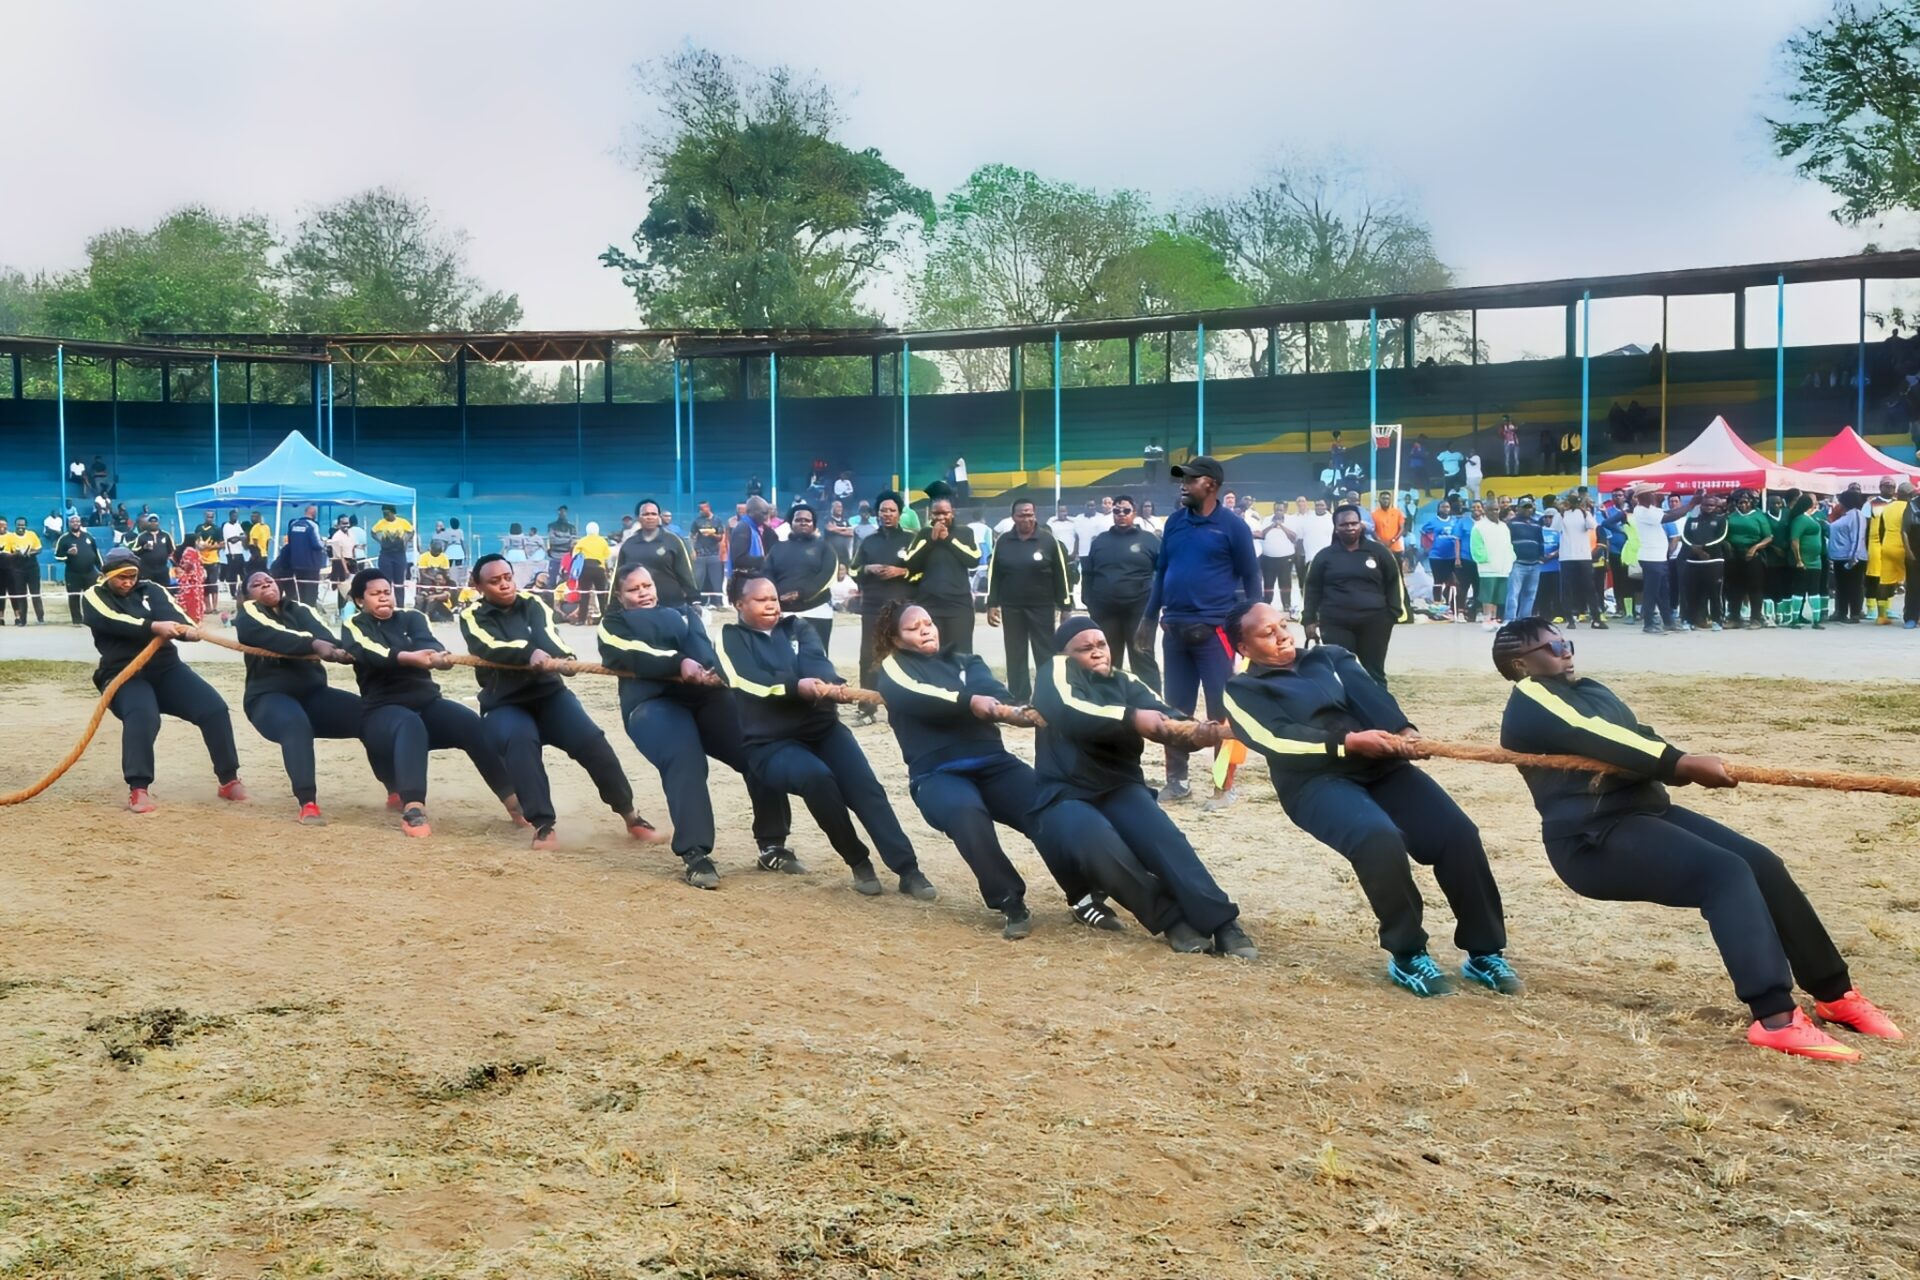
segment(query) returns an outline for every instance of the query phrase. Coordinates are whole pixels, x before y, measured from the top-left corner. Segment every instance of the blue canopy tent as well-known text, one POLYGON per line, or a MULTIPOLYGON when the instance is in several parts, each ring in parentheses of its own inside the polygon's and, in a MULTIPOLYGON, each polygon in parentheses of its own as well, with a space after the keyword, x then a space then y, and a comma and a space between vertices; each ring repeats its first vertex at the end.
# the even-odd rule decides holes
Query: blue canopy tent
POLYGON ((221 481, 176 493, 176 517, 184 537, 184 509, 225 505, 276 503, 275 533, 282 533, 281 506, 288 502, 299 504, 390 505, 409 508, 417 527, 417 491, 350 469, 330 458, 299 432, 292 432, 262 461, 221 481))

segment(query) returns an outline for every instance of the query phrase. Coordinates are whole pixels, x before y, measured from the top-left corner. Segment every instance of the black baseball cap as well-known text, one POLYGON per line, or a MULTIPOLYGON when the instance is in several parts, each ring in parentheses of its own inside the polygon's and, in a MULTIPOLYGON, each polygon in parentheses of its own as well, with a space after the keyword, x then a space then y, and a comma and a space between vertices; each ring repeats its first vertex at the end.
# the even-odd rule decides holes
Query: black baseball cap
POLYGON ((1224 482, 1224 470, 1222 464, 1215 458, 1205 455, 1196 455, 1184 463, 1175 465, 1171 469, 1171 473, 1174 478, 1203 477, 1211 478, 1218 482, 1224 482))

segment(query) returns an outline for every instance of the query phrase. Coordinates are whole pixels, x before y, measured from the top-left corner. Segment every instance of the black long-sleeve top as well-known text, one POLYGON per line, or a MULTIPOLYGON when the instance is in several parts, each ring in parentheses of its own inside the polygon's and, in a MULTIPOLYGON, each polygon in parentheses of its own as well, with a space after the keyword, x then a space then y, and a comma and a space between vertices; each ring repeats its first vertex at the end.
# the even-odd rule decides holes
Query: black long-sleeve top
POLYGON ((143 581, 155 581, 166 584, 171 576, 171 562, 176 552, 176 545, 172 537, 162 529, 140 531, 132 540, 131 548, 138 560, 140 577, 143 581))
POLYGON ((916 603, 973 608, 972 572, 979 564, 981 553, 965 526, 954 525, 947 539, 934 540, 928 527, 916 533, 909 546, 906 563, 911 596, 916 603))
POLYGON ((737 578, 760 576, 764 574, 766 556, 771 547, 777 543, 777 537, 771 529, 757 527, 750 518, 742 518, 730 531, 728 539, 729 557, 732 575, 737 578), (761 550, 757 553, 752 549, 756 531, 761 545, 761 550))
MULTIPOLYGON (((165 585, 147 580, 139 581, 126 596, 118 596, 104 579, 81 594, 82 619, 90 630, 100 660, 94 675, 95 687, 101 689, 155 638, 149 624, 157 620, 193 625, 165 585)), ((173 640, 166 640, 142 670, 142 675, 157 675, 180 662, 173 640)))
POLYGON ((244 601, 234 616, 236 638, 241 644, 269 650, 285 657, 265 657, 249 654, 244 657, 246 672, 243 699, 251 700, 273 693, 282 693, 298 698, 328 686, 322 664, 301 655, 313 655, 315 639, 338 644, 338 639, 310 606, 286 597, 273 609, 253 600, 244 601))
POLYGON ((780 597, 796 592, 798 599, 793 601, 781 600, 782 609, 793 614, 810 610, 828 602, 839 561, 828 541, 818 533, 805 538, 796 533, 783 542, 775 542, 767 557, 767 570, 780 597))
POLYGON ((1065 553, 1049 529, 1037 527, 1032 539, 1022 539, 1014 531, 1000 537, 993 545, 988 574, 987 605, 991 608, 1070 608, 1072 603, 1070 577, 1065 553))
POLYGON ((908 767, 910 783, 958 762, 1006 756, 998 725, 975 717, 970 706, 971 697, 984 695, 1009 704, 1014 699, 978 656, 948 649, 932 655, 900 650, 883 659, 878 668, 878 687, 886 703, 889 723, 908 767))
POLYGON ((1137 526, 1127 529, 1113 528, 1097 534, 1083 563, 1082 596, 1089 609, 1111 609, 1143 605, 1150 594, 1161 547, 1158 535, 1137 526))
POLYGON ((784 616, 769 633, 735 622, 723 627, 718 649, 722 671, 736 694, 744 742, 750 747, 793 738, 806 740, 821 737, 838 723, 835 703, 805 700, 799 693, 799 680, 811 677, 831 683, 843 683, 826 655, 813 628, 800 619, 784 616))
POLYGON ((1682 753, 1637 719, 1632 710, 1607 687, 1592 679, 1524 679, 1515 683, 1503 716, 1500 745, 1510 750, 1533 754, 1574 754, 1597 759, 1629 771, 1623 775, 1522 767, 1520 771, 1542 820, 1545 839, 1600 832, 1623 816, 1664 813, 1671 805, 1663 783, 1672 781, 1682 753))
POLYGON ((559 638, 551 608, 538 597, 522 593, 505 609, 482 599, 459 614, 460 626, 472 656, 522 669, 518 670, 475 669, 480 690, 479 699, 483 713, 496 707, 537 701, 564 688, 564 677, 555 672, 534 669, 528 665, 535 649, 557 658, 573 659, 576 653, 559 638))
POLYGON ((1728 517, 1724 514, 1696 511, 1682 522, 1680 533, 1684 546, 1681 554, 1689 560, 1700 561, 1724 560, 1729 527, 1728 517))
POLYGON ((1036 734, 1036 770, 1040 779, 1039 808, 1067 799, 1096 799, 1127 785, 1145 786, 1139 762, 1145 742, 1133 723, 1131 711, 1147 708, 1177 719, 1188 718, 1164 704, 1147 685, 1118 667, 1105 676, 1094 675, 1062 653, 1040 667, 1033 704, 1048 725, 1036 734))
POLYGON ((885 565, 904 568, 912 536, 908 531, 896 527, 889 529, 883 526, 859 542, 854 559, 854 571, 860 582, 862 614, 877 614, 887 602, 908 599, 911 587, 907 577, 881 579, 867 571, 873 567, 885 565))
POLYGON ((83 532, 67 532, 60 537, 54 548, 54 556, 65 566, 65 582, 70 592, 90 586, 96 579, 103 565, 103 560, 97 544, 90 534, 83 532))
POLYGON ((719 660, 705 627, 688 606, 609 610, 598 628, 597 639, 603 665, 634 673, 637 678, 618 680, 623 719, 648 701, 665 696, 689 705, 713 698, 731 696, 726 689, 679 682, 680 662, 689 658, 708 668, 719 669, 719 660))
POLYGON ((1351 551, 1336 541, 1320 551, 1310 564, 1305 584, 1302 624, 1315 624, 1323 619, 1340 625, 1369 622, 1384 614, 1403 620, 1406 616, 1405 595, 1396 559, 1391 551, 1375 540, 1363 536, 1351 551))
POLYGON ((630 565, 639 564, 648 569, 653 580, 660 605, 671 608, 697 601, 700 594, 693 573, 690 554, 685 543, 676 535, 661 529, 650 539, 644 533, 634 533, 619 545, 615 581, 630 565))
POLYGON ((1254 666, 1228 681, 1223 702, 1237 739, 1266 758, 1277 797, 1287 804, 1320 778, 1339 777, 1365 782, 1381 776, 1403 762, 1347 755, 1343 741, 1349 732, 1375 730, 1399 733, 1412 726, 1393 696, 1367 672, 1352 652, 1338 646, 1326 645, 1299 653, 1290 667, 1254 666))
POLYGON ((364 611, 357 611, 342 625, 341 642, 356 657, 354 668, 364 708, 370 709, 386 705, 397 705, 419 710, 443 696, 431 671, 397 662, 399 653, 423 650, 443 652, 445 648, 434 635, 425 614, 413 609, 397 609, 385 619, 378 619, 364 611))

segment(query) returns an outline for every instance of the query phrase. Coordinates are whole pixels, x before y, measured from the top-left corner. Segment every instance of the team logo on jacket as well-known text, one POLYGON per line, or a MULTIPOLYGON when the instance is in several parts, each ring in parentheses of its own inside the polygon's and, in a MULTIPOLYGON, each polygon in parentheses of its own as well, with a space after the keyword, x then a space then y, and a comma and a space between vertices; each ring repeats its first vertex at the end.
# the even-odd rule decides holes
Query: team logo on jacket
POLYGON ((1365 566, 1369 569, 1375 569, 1378 567, 1376 561, 1373 557, 1369 556, 1365 562, 1365 566))
POLYGON ((1145 549, 1142 543, 1135 541, 1129 548, 1132 553, 1143 553, 1145 549))
POLYGON ((1040 562, 1044 560, 1044 552, 1040 550, 1035 550, 1033 553, 1033 560, 1036 562, 1040 562))

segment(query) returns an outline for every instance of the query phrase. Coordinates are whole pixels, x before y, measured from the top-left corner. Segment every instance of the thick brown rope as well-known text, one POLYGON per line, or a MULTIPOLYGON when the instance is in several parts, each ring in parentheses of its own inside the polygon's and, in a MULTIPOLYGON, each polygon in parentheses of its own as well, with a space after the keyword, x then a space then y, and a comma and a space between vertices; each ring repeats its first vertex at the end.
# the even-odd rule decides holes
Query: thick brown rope
MULTIPOLYGON (((289 660, 324 661, 313 654, 290 655, 244 644, 218 635, 196 632, 200 640, 213 645, 246 655, 289 660)), ((554 662, 557 669, 573 674, 603 675, 624 678, 636 678, 633 673, 597 664, 571 659, 555 658, 554 662)), ((528 666, 497 663, 469 655, 449 654, 450 662, 456 666, 505 670, 528 670, 528 666)))
POLYGON ((41 794, 77 763, 91 742, 108 710, 112 700, 121 688, 141 671, 167 641, 157 636, 109 682, 100 695, 80 739, 61 761, 46 775, 33 785, 19 791, 0 796, 0 807, 18 805, 41 794))
MULTIPOLYGON (((1739 782, 1851 792, 1867 792, 1920 798, 1920 780, 1881 775, 1857 774, 1816 770, 1783 769, 1728 763, 1728 773, 1739 782)), ((1626 772, 1599 761, 1574 755, 1528 755, 1496 747, 1444 742, 1421 738, 1418 745, 1433 757, 1482 763, 1613 774, 1626 772)))

